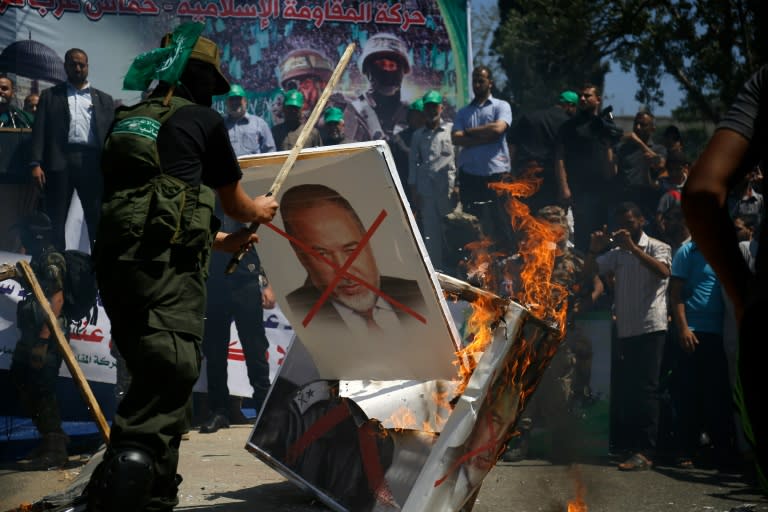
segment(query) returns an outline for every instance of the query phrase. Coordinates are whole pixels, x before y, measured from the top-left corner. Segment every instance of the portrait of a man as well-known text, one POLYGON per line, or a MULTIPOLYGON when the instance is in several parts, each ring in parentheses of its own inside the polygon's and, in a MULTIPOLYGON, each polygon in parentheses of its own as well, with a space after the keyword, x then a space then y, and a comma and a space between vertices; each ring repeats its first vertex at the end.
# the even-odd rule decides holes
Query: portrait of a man
POLYGON ((365 226, 347 199, 331 188, 317 184, 303 184, 287 190, 281 200, 281 212, 285 229, 297 258, 307 273, 305 283, 285 297, 291 310, 301 318, 303 326, 320 325, 344 325, 353 332, 369 335, 401 328, 411 322, 423 321, 425 306, 422 294, 416 281, 381 275, 365 226))

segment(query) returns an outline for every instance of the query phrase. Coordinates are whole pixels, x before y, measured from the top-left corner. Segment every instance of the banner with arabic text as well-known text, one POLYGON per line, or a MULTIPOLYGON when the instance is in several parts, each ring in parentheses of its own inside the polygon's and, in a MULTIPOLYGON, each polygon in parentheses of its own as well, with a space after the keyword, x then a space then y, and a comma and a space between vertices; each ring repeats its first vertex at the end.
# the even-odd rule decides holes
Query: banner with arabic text
MULTIPOLYGON (((124 104, 133 104, 141 98, 141 92, 122 90, 122 81, 134 57, 158 46, 162 36, 186 20, 205 23, 203 35, 214 40, 221 50, 223 73, 234 83, 242 84, 249 97, 249 110, 273 125, 281 120, 281 88, 298 88, 305 94, 305 111, 313 106, 347 44, 353 41, 357 45, 353 61, 347 68, 331 103, 344 108, 349 139, 386 138, 405 126, 404 118, 371 120, 371 116, 396 116, 397 109, 389 108, 389 98, 405 106, 432 88, 444 94, 447 118, 467 102, 467 2, 463 0, 354 1, 344 0, 87 0, 5 0, 0 3, 0 73, 8 74, 17 81, 16 94, 18 103, 31 91, 38 91, 64 79, 63 58, 68 48, 80 48, 89 55, 89 82, 124 104), (372 95, 377 85, 394 79, 378 77, 366 58, 388 54, 401 71, 400 82, 385 90, 385 97, 372 95), (383 133, 375 132, 379 124, 383 133)), ((384 71, 398 72, 385 64, 384 71)), ((223 111, 223 100, 215 105, 223 111)))

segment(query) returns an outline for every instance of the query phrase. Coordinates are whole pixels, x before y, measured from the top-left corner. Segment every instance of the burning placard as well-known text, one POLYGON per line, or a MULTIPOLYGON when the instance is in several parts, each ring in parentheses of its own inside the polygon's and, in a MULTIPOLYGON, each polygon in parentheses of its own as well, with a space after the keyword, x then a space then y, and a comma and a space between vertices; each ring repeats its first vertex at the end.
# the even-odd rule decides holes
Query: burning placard
POLYGON ((534 317, 518 304, 510 302, 500 325, 495 329, 492 341, 480 358, 467 384, 428 458, 402 510, 460 510, 479 488, 482 481, 503 452, 521 412, 557 348, 559 336, 555 330, 534 317))
POLYGON ((462 394, 457 396, 458 381, 349 382, 321 379, 308 351, 296 338, 248 442, 248 449, 289 479, 315 494, 328 506, 338 511, 439 510, 460 510, 472 496, 503 450, 521 412, 556 349, 559 336, 556 330, 533 317, 521 306, 510 302, 503 318, 494 331, 492 340, 482 355, 462 394), (424 418, 446 418, 432 423, 424 418), (408 417, 398 416, 397 411, 408 413, 408 417))
MULTIPOLYGON (((386 144, 375 142, 330 148, 319 148, 302 154, 280 197, 280 212, 273 224, 260 230, 259 252, 282 308, 297 333, 252 432, 247 448, 290 480, 315 494, 326 505, 337 511, 460 510, 495 463, 558 343, 560 332, 536 318, 518 304, 485 294, 491 309, 469 329, 478 342, 481 329, 489 338, 467 352, 458 349, 458 335, 437 276, 432 268, 397 177, 386 144)), ((253 195, 267 189, 284 156, 266 155, 243 160, 246 189, 253 195)))

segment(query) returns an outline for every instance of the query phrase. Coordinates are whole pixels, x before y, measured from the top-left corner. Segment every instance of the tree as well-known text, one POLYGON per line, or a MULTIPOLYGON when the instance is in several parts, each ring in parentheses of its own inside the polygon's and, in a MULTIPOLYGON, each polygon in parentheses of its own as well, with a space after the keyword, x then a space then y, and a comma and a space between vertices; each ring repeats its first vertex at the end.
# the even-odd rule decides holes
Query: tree
POLYGON ((551 98, 566 84, 592 72, 596 78, 603 78, 609 61, 616 60, 625 71, 634 71, 638 81, 637 100, 651 107, 664 105, 661 78, 670 74, 686 94, 683 107, 676 115, 717 122, 734 99, 743 84, 768 58, 768 40, 758 37, 768 26, 768 5, 760 0, 595 0, 591 2, 580 0, 500 0, 501 22, 496 37, 498 49, 505 57, 502 63, 518 98, 536 101, 541 94, 532 88, 545 87, 544 95, 551 98))
POLYGON ((496 33, 495 44, 497 52, 503 57, 501 63, 508 77, 507 89, 517 110, 527 111, 551 105, 562 90, 579 88, 586 81, 601 87, 609 67, 605 58, 610 51, 601 43, 599 17, 593 15, 595 10, 613 10, 612 3, 604 0, 501 0, 500 5, 501 21, 496 33))

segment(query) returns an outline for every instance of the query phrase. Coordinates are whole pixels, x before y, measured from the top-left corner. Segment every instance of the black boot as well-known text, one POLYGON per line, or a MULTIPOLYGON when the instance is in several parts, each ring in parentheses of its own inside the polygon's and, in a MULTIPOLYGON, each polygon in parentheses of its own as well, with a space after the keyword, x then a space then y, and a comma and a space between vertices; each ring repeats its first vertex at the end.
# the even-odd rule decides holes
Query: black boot
POLYGON ((67 435, 62 432, 60 433, 50 433, 43 435, 40 445, 25 459, 19 462, 19 469, 33 471, 42 471, 59 468, 65 465, 68 461, 68 457, 67 446, 69 439, 67 435))
POLYGON ((220 428, 230 428, 230 423, 226 412, 216 412, 205 422, 201 425, 200 429, 200 433, 213 433, 217 432, 220 428))

